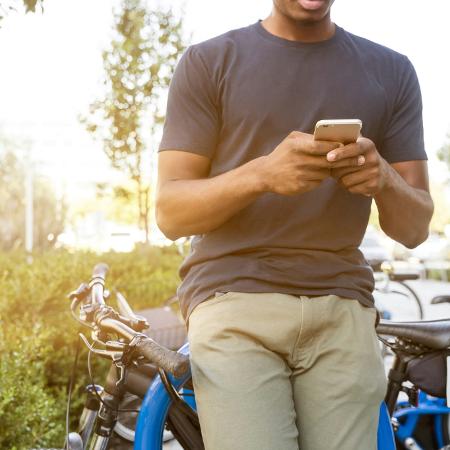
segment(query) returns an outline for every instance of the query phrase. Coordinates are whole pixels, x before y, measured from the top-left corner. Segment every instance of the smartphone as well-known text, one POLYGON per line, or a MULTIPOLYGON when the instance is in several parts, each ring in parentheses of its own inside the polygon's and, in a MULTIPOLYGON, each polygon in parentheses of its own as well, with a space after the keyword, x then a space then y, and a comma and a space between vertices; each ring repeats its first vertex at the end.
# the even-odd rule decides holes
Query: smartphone
POLYGON ((339 142, 345 144, 356 142, 356 141, 360 135, 362 124, 361 120, 357 119, 333 119, 329 120, 321 120, 316 123, 314 134, 314 139, 319 140, 339 142))

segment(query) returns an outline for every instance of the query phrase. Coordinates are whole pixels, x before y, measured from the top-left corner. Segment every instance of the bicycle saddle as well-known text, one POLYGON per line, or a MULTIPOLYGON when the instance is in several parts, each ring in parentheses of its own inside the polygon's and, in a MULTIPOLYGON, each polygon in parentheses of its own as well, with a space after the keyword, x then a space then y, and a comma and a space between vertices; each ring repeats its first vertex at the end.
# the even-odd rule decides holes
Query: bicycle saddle
POLYGON ((441 350, 450 347, 450 319, 424 321, 406 322, 395 322, 381 319, 376 329, 378 334, 392 336, 411 341, 416 344, 420 344, 432 349, 441 350))

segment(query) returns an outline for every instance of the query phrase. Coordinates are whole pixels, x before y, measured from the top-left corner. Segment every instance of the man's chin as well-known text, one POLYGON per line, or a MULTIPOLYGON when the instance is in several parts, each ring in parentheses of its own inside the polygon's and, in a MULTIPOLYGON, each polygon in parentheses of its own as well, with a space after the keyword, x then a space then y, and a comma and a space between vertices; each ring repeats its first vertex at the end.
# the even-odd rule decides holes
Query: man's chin
POLYGON ((311 24, 311 25, 321 20, 329 14, 330 3, 333 3, 326 0, 297 0, 291 3, 290 14, 293 19, 301 23, 306 25, 311 24))
POLYGON ((312 13, 320 11, 324 12, 328 7, 329 2, 326 0, 297 0, 297 3, 303 11, 312 13))

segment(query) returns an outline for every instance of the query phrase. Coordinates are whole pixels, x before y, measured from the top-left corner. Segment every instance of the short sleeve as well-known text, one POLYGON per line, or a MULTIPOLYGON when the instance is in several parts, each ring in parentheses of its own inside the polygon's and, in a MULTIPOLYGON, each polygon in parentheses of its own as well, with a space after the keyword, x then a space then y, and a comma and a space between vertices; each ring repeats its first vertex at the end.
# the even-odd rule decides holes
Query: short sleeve
POLYGON ((194 45, 187 49, 177 66, 169 87, 168 101, 162 139, 158 151, 171 150, 181 150, 199 154, 211 158, 217 145, 219 129, 219 118, 217 101, 217 93, 212 79, 203 60, 194 45))
POLYGON ((394 101, 392 112, 386 125, 381 147, 379 149, 382 156, 390 163, 415 160, 426 160, 427 157, 424 146, 424 138, 422 112, 422 101, 420 88, 417 76, 414 68, 408 58, 403 57, 401 75, 396 85, 396 89, 392 94, 394 101))

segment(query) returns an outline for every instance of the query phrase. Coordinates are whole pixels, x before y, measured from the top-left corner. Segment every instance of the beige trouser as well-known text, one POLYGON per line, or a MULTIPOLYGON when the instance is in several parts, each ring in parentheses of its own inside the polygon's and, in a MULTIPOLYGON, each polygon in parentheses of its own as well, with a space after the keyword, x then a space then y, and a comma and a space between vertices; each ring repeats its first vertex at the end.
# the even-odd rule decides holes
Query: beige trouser
POLYGON ((207 300, 195 308, 190 317, 188 338, 190 344, 192 373, 202 433, 206 450, 343 450, 375 450, 379 408, 385 394, 386 386, 383 364, 375 331, 376 310, 372 308, 365 308, 356 300, 343 299, 333 295, 312 298, 281 294, 263 293, 257 294, 230 292, 207 300))

